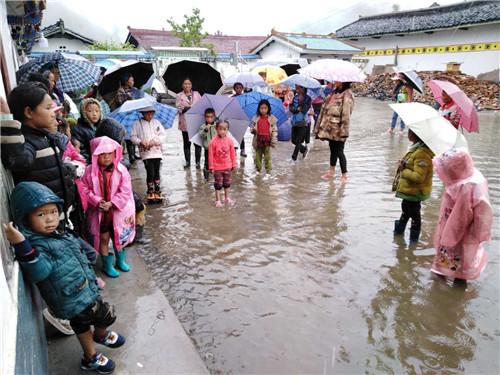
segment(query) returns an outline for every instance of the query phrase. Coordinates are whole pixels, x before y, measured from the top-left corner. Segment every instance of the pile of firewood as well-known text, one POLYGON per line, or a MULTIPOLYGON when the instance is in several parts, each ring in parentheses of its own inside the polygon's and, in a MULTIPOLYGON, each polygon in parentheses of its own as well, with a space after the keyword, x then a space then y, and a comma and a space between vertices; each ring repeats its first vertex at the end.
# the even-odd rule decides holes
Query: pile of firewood
MULTIPOLYGON (((420 94, 415 91, 414 100, 418 102, 422 102, 433 106, 436 102, 429 87, 425 83, 429 80, 435 79, 452 82, 462 89, 474 103, 478 110, 500 110, 499 96, 500 92, 500 84, 483 80, 479 80, 472 76, 459 73, 436 71, 422 71, 417 73, 424 83, 424 94, 420 94)), ((353 91, 358 96, 362 96, 373 97, 380 100, 393 100, 393 92, 396 82, 390 79, 395 75, 387 72, 382 74, 368 76, 364 82, 353 85, 353 91)))

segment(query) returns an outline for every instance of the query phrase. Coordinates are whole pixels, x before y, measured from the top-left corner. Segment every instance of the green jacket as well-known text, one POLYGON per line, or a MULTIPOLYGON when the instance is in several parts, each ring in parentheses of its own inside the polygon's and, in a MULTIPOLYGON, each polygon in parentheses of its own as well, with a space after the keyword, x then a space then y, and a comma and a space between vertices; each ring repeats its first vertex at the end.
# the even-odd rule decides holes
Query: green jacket
POLYGON ((199 134, 203 141, 203 147, 208 150, 208 146, 211 140, 217 135, 215 122, 214 124, 207 124, 205 123, 201 125, 200 129, 199 134))
POLYGON ((413 145, 403 159, 406 163, 405 168, 401 171, 396 191, 396 196, 403 199, 411 201, 422 201, 428 199, 432 190, 432 186, 433 168, 432 159, 434 155, 432 151, 424 144, 420 142, 413 145))

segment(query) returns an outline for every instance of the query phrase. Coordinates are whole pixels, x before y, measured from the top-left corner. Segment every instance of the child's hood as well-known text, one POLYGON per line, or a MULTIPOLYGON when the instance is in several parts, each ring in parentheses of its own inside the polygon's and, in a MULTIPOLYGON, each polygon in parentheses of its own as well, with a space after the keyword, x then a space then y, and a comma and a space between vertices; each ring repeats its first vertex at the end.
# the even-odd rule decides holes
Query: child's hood
POLYGON ((27 221, 27 217, 32 211, 41 206, 52 203, 56 204, 61 212, 63 211, 63 200, 56 195, 47 187, 39 183, 31 181, 26 182, 22 182, 15 186, 11 194, 11 210, 14 221, 21 231, 25 232, 31 232, 27 221))
POLYGON ((115 152, 115 156, 113 162, 116 169, 121 161, 123 151, 121 145, 107 136, 93 138, 90 142, 92 158, 92 168, 93 172, 97 173, 98 169, 98 155, 105 153, 110 153, 115 152))
POLYGON ((103 113, 101 105, 99 101, 93 98, 87 98, 82 100, 80 107, 80 111, 81 115, 85 121, 89 124, 93 124, 92 123, 87 117, 85 111, 86 107, 90 104, 94 104, 98 106, 100 111, 100 117, 99 121, 103 120, 103 113))
POLYGON ((454 149, 444 153, 441 155, 433 159, 433 163, 436 171, 439 177, 443 182, 445 186, 449 186, 465 180, 471 177, 474 173, 474 166, 472 158, 466 150, 462 149, 454 149))

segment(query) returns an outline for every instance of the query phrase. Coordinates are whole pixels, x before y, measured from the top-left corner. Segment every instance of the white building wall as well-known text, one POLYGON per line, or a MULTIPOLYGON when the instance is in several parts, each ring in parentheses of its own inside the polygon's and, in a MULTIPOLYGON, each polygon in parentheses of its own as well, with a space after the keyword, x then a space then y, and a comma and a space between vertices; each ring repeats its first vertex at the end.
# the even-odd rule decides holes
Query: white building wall
POLYGON ((284 60, 294 58, 300 58, 300 52, 293 49, 283 44, 278 42, 274 42, 262 49, 259 53, 262 58, 266 60, 284 60))
MULTIPOLYGON (((368 50, 374 50, 394 48, 438 46, 500 42, 500 24, 494 24, 471 27, 467 30, 453 29, 449 30, 437 31, 432 34, 419 33, 415 34, 406 34, 400 37, 394 35, 378 38, 360 38, 354 42, 368 50)), ((428 70, 445 70, 447 62, 462 62, 461 70, 465 73, 476 76, 482 73, 497 69, 500 65, 500 50, 471 52, 416 54, 398 54, 398 66, 405 69, 428 70)), ((370 60, 365 68, 366 73, 371 73, 373 66, 377 65, 394 64, 394 55, 385 56, 362 56, 370 60)))
POLYGON ((87 50, 89 45, 85 43, 78 39, 60 38, 47 38, 48 42, 48 48, 40 48, 36 42, 31 51, 36 52, 52 52, 56 51, 69 52, 75 52, 79 50, 87 50), (65 47, 67 48, 60 48, 65 47))

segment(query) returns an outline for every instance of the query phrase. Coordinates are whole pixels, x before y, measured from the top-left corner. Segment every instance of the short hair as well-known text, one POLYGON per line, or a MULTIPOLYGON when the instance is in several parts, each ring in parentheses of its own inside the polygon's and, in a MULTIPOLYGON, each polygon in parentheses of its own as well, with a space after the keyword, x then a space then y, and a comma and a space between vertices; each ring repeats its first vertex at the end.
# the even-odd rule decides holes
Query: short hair
POLYGON ((261 105, 265 104, 268 108, 268 115, 271 115, 271 107, 270 103, 267 99, 263 99, 259 101, 257 108, 257 115, 260 115, 260 109, 261 105))
POLYGON ((212 108, 206 108, 204 112, 204 115, 210 114, 214 114, 215 116, 215 110, 212 108))
POLYGON ((228 129, 230 128, 230 124, 228 120, 222 119, 224 120, 218 120, 216 123, 216 128, 217 128, 223 124, 226 124, 228 129))
POLYGON ((45 97, 45 95, 48 95, 48 91, 44 89, 42 84, 38 82, 27 82, 29 83, 22 84, 14 88, 10 93, 8 97, 8 105, 12 112, 14 119, 23 122, 25 118, 24 112, 26 107, 34 109, 41 104, 45 97))
POLYGON ((240 86, 244 89, 244 85, 240 82, 235 82, 233 86, 233 89, 237 88, 235 87, 239 85, 240 86))

